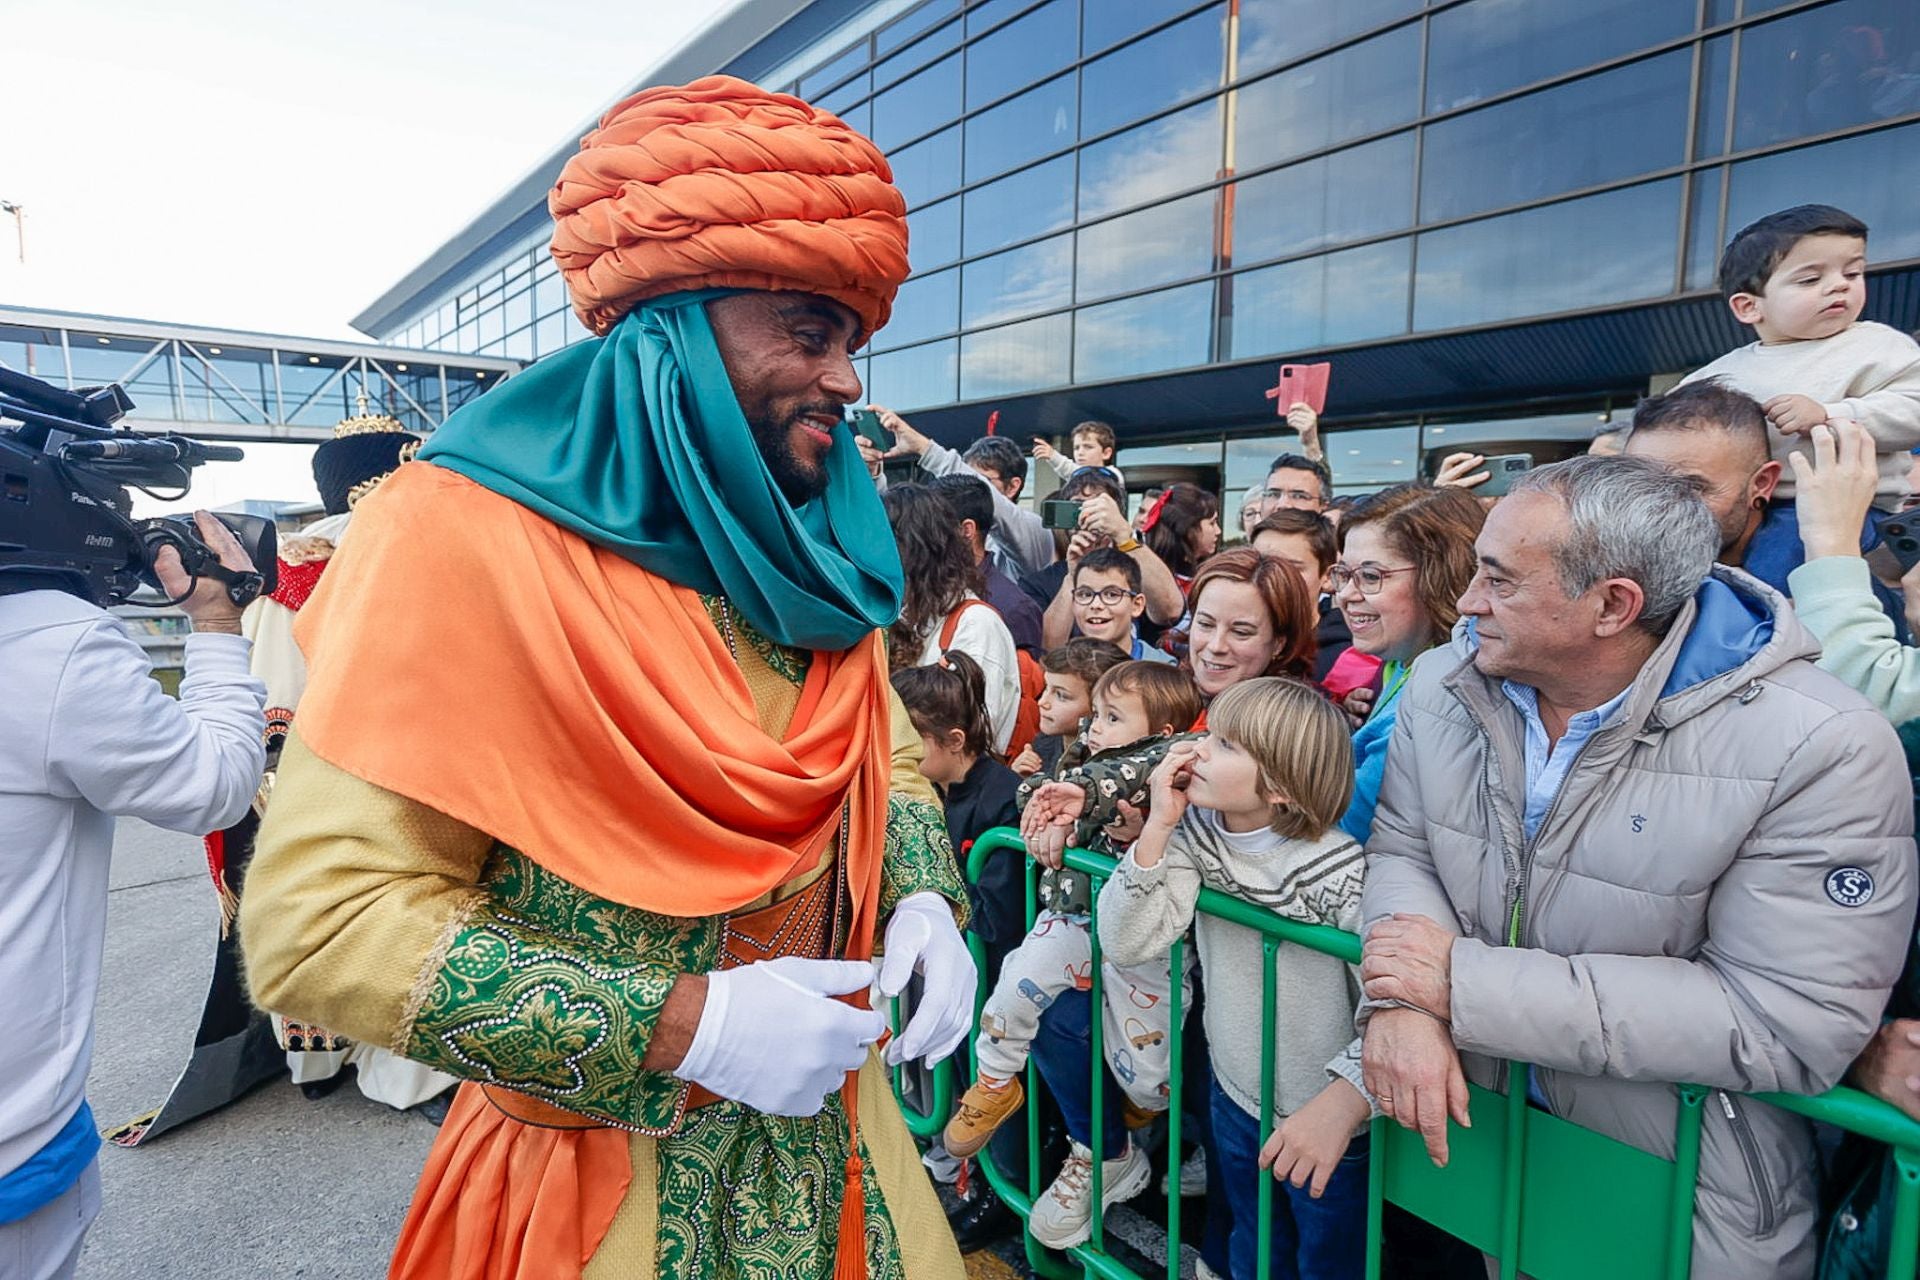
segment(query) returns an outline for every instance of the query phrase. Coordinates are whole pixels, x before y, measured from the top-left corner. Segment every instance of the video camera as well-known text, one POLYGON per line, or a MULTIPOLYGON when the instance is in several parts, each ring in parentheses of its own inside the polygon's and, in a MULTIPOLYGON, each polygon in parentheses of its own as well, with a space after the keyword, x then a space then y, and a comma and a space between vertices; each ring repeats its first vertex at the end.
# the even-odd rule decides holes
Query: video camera
POLYGON ((0 594, 39 589, 59 589, 104 607, 123 603, 144 585, 160 591, 153 560, 163 546, 174 546, 190 578, 210 577, 225 584, 229 598, 240 607, 275 588, 277 541, 272 520, 226 512, 217 517, 233 532, 256 566, 255 572, 229 570, 200 537, 191 517, 180 515, 134 520, 128 489, 188 488, 193 468, 208 462, 242 459, 239 447, 206 445, 181 435, 138 433, 113 427, 134 406, 118 384, 72 391, 0 367, 0 594))

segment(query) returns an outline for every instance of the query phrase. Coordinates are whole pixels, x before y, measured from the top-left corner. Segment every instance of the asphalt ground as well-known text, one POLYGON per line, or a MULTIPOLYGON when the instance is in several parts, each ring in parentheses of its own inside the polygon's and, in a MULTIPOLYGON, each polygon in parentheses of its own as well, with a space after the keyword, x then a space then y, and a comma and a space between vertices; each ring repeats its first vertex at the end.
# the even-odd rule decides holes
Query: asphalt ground
MULTIPOLYGON (((85 1241, 78 1280, 251 1280, 268 1277, 381 1278, 415 1180, 436 1131, 426 1119, 367 1101, 350 1082, 322 1101, 310 1102, 283 1076, 225 1108, 130 1150, 106 1144, 100 1154, 104 1207, 85 1241)), ((187 1060, 211 969, 219 916, 200 841, 130 820, 119 823, 89 1096, 99 1125, 110 1128, 158 1107, 187 1060)))

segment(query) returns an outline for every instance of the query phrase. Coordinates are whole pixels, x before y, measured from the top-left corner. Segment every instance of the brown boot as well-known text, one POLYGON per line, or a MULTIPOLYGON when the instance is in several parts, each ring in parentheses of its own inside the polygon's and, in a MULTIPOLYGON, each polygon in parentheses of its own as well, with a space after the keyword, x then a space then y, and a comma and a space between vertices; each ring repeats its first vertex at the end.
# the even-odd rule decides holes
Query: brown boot
POLYGON ((956 1112, 944 1130, 943 1141, 947 1154, 960 1159, 968 1158, 984 1147, 998 1127, 1022 1105, 1025 1093, 1016 1077, 1000 1088, 989 1088, 979 1082, 971 1086, 961 1100, 956 1112))

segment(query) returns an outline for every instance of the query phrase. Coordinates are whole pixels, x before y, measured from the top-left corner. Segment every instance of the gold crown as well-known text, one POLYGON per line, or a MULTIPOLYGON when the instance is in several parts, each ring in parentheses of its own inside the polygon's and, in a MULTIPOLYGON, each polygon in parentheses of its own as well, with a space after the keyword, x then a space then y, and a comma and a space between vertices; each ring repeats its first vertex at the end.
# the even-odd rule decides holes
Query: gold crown
POLYGON ((369 400, 365 392, 361 391, 357 396, 357 415, 339 421, 332 435, 336 439, 365 434, 411 434, 403 424, 390 415, 368 413, 369 400))

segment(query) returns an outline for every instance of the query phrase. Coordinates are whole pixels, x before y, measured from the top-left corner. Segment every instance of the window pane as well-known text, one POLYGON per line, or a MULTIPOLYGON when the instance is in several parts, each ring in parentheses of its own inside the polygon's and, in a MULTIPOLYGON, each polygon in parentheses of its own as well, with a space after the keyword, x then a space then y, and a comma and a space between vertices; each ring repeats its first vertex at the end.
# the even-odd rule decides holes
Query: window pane
POLYGON ((964 265, 963 322, 967 328, 1066 305, 1071 302, 1072 264, 1072 235, 1063 235, 964 265))
POLYGON ((810 101, 823 90, 833 87, 868 61, 867 41, 862 39, 850 48, 823 64, 800 80, 798 95, 810 101))
POLYGON ((1224 66, 1224 11, 1212 8, 1152 36, 1092 62, 1082 69, 1083 87, 1080 121, 1082 136, 1092 136, 1221 85, 1224 66))
POLYGON ((870 361, 866 393, 872 402, 903 410, 946 404, 955 400, 958 360, 956 339, 942 341, 875 356, 870 361))
POLYGON ((1731 38, 1723 36, 1705 42, 1702 53, 1698 116, 1695 135, 1695 156, 1702 159, 1723 155, 1726 149, 1726 128, 1728 117, 1728 97, 1732 79, 1731 58, 1731 38))
POLYGON ((960 251, 960 200, 950 199, 933 205, 909 209, 908 218, 910 259, 916 269, 935 267, 959 257, 960 251))
POLYGON ((972 190, 965 195, 964 236, 966 254, 975 255, 1070 224, 1073 219, 1073 185, 1074 157, 1068 154, 972 190))
POLYGON ((1075 139, 1076 96, 1075 76, 1070 72, 968 120, 965 126, 965 177, 971 183, 1070 145, 1075 139))
POLYGON ((950 269, 929 275, 912 277, 897 292, 889 322, 874 339, 876 348, 899 347, 953 332, 958 327, 959 269, 950 269))
POLYGON ((876 37, 876 46, 880 52, 885 53, 918 35, 939 20, 957 12, 961 6, 961 0, 932 0, 879 32, 876 37))
POLYGON ((1739 111, 1734 146, 1738 150, 1868 122, 1920 109, 1920 77, 1910 59, 1920 52, 1920 8, 1910 0, 1847 0, 1749 28, 1743 33, 1736 96, 1739 111))
POLYGON ((955 189, 960 183, 961 128, 956 125, 909 147, 888 154, 896 185, 911 210, 955 189))
POLYGON ((1417 23, 1249 85, 1239 93, 1236 127, 1236 166, 1243 171, 1259 168, 1301 153, 1387 128, 1412 118, 1417 113, 1420 34, 1417 23))
MULTIPOLYGON (((958 47, 963 36, 960 22, 954 22, 936 30, 897 53, 876 64, 873 72, 875 85, 882 86, 903 78, 913 70, 958 47)), ((883 35, 880 53, 884 56, 886 52, 883 35)))
POLYGON ((1236 262, 1252 263, 1405 228, 1412 223, 1414 134, 1407 132, 1274 171, 1236 183, 1231 251, 1236 262))
POLYGON ((1725 170, 1723 166, 1693 174, 1683 287, 1690 290, 1710 287, 1715 283, 1719 253, 1722 241, 1719 231, 1719 217, 1725 170))
POLYGON ((1415 329, 1439 329, 1659 296, 1673 290, 1677 251, 1679 179, 1668 180, 1422 234, 1415 297, 1415 329), (1578 264, 1568 257, 1577 246, 1578 264))
POLYGON ((1388 485, 1416 479, 1419 462, 1418 427, 1408 426, 1330 431, 1325 438, 1326 461, 1335 478, 1335 494, 1367 492, 1388 485))
POLYGON ((1071 350, 1071 314, 1063 314, 968 335, 961 340, 961 399, 971 400, 1066 384, 1071 350))
POLYGON ((1202 192, 1082 229, 1078 233, 1076 300, 1086 301, 1206 273, 1213 269, 1216 192, 1202 192))
POLYGON ((1222 158, 1221 102, 1217 97, 1083 149, 1080 154, 1080 215, 1084 218, 1148 202, 1170 193, 1214 180, 1219 174, 1222 158))
POLYGON ((862 134, 871 134, 872 104, 866 97, 867 89, 867 77, 863 74, 846 86, 822 98, 816 105, 840 117, 846 124, 862 134))
POLYGON ((1695 7, 1675 0, 1476 0, 1434 15, 1430 21, 1427 101, 1430 112, 1449 109, 1691 32, 1695 7))
POLYGON ((1235 359, 1306 350, 1404 332, 1406 325, 1406 300, 1410 262, 1410 241, 1403 238, 1242 273, 1231 278, 1231 357, 1235 359))
POLYGON ((1419 0, 1242 0, 1239 43, 1239 71, 1243 77, 1304 55, 1342 39, 1420 10, 1419 0))
POLYGON ((874 142, 884 151, 957 117, 960 112, 961 59, 957 53, 937 63, 900 84, 877 95, 874 101, 874 142))
POLYGON ((1869 225, 1869 260, 1882 263, 1920 256, 1920 202, 1914 201, 1912 175, 1920 171, 1920 125, 1910 125, 1739 163, 1732 168, 1726 235, 1730 236, 1764 214, 1808 198, 1807 192, 1845 192, 1842 207, 1869 225), (1862 181, 1864 175, 1901 175, 1901 180, 1862 181))
POLYGON ((1208 281, 1080 310, 1075 321, 1074 381, 1091 382, 1205 364, 1211 356, 1211 321, 1214 285, 1208 281))
POLYGON ((1425 130, 1420 217, 1423 222, 1448 219, 1598 184, 1683 162, 1692 53, 1682 50, 1431 124, 1425 130))
POLYGON ((966 53, 966 101, 969 108, 980 106, 1071 64, 1077 58, 1078 20, 1076 0, 1054 0, 969 45, 966 53))
POLYGON ((1194 0, 1092 0, 1083 6, 1081 47, 1083 54, 1096 53, 1162 20, 1169 18, 1193 5, 1194 0))

